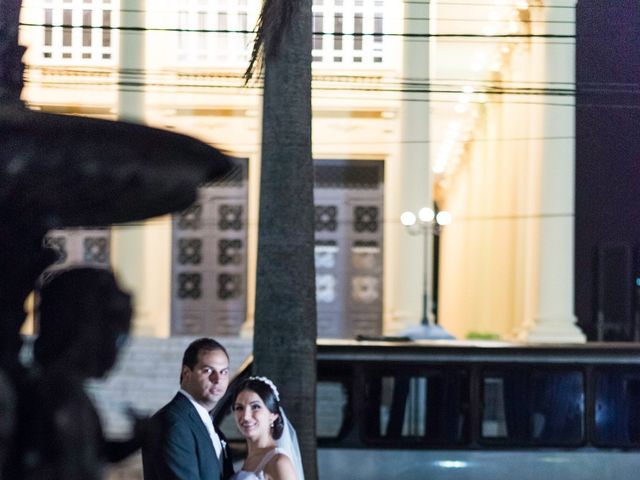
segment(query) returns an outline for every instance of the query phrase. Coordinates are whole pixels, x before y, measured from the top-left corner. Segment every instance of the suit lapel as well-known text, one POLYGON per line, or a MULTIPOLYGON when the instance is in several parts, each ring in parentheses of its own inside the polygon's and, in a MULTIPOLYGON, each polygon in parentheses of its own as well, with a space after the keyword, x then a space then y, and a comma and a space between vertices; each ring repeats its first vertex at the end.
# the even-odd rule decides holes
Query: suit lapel
POLYGON ((182 398, 190 420, 199 436, 201 442, 205 442, 210 446, 213 453, 213 457, 217 459, 211 438, 207 429, 194 406, 188 398, 181 394, 179 394, 182 398))
POLYGON ((198 467, 203 475, 202 479, 217 480, 223 477, 223 466, 215 453, 215 449, 208 431, 197 411, 195 407, 187 397, 179 392, 174 399, 177 403, 185 422, 188 422, 195 438, 197 452, 193 452, 198 458, 198 467))
POLYGON ((200 434, 208 439, 208 442, 212 444, 210 435, 207 429, 195 408, 192 404, 190 412, 189 410, 189 415, 193 423, 198 426, 198 430, 200 434))

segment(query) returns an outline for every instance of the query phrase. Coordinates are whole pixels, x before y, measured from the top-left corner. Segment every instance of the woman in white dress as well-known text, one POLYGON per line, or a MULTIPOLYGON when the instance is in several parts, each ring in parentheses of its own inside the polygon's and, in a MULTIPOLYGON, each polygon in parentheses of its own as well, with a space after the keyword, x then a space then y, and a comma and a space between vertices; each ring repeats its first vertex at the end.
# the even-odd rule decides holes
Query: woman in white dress
POLYGON ((230 480, 304 480, 298 445, 295 432, 279 404, 279 392, 273 383, 265 377, 250 377, 239 385, 234 394, 232 409, 237 427, 247 442, 248 452, 241 470, 234 475, 230 480))

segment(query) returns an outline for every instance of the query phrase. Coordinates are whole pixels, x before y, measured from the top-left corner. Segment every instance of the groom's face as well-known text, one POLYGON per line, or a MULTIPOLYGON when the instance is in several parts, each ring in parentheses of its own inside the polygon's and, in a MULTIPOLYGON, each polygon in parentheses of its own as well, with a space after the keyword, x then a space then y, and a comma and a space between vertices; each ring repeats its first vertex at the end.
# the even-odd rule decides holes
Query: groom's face
POLYGON ((183 366, 181 387, 186 391, 199 403, 204 406, 207 410, 211 410, 226 392, 229 380, 229 361, 225 353, 221 350, 214 350, 210 351, 201 351, 198 356, 198 363, 191 369, 187 366, 183 366))

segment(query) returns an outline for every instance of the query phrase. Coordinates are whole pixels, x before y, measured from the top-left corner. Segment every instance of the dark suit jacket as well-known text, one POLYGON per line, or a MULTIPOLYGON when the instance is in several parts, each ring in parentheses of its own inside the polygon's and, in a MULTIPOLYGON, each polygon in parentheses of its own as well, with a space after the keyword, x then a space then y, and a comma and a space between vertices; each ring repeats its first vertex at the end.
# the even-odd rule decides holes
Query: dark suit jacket
POLYGON ((228 449, 223 453, 224 461, 224 468, 217 459, 211 438, 197 411, 188 398, 179 393, 172 400, 152 417, 142 449, 144 480, 216 480, 225 479, 234 474, 228 449))

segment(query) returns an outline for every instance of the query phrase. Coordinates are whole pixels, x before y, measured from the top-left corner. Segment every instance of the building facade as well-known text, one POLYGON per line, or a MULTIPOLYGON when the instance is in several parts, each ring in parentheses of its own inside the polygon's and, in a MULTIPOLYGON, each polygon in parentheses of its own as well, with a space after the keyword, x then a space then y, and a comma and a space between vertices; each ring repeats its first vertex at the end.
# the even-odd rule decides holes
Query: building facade
MULTIPOLYGON (((437 304, 439 323, 460 339, 472 332, 489 332, 504 338, 581 341, 573 310, 573 66, 575 1, 471 1, 465 6, 437 1, 398 2, 394 0, 315 0, 313 8, 313 154, 316 166, 316 278, 320 336, 349 337, 360 334, 396 334, 416 324, 437 304), (432 243, 410 236, 400 223, 401 212, 432 205, 452 212, 454 221, 439 236, 439 262, 433 262, 432 243), (434 299, 433 269, 435 265, 439 297, 434 299), (567 41, 548 42, 549 34, 567 41)), ((198 203, 174 216, 100 230, 55 231, 48 242, 62 252, 57 268, 82 261, 113 268, 136 299, 135 331, 138 335, 162 337, 185 334, 246 335, 252 333, 260 169, 260 83, 242 84, 260 3, 256 0, 24 0, 21 41, 28 47, 25 99, 30 107, 45 111, 135 121, 188 134, 217 146, 240 160, 242 168, 220 184, 202 186, 198 203)))

